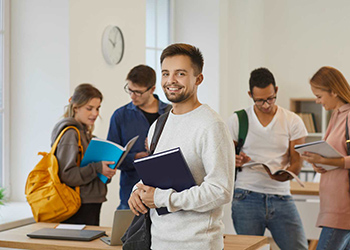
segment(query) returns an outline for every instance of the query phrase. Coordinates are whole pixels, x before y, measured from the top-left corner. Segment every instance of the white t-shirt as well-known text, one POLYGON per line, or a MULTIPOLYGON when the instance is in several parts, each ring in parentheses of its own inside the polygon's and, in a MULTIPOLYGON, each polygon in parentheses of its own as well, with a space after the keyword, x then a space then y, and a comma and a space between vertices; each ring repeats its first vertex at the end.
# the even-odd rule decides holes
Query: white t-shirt
MULTIPOLYGON (((281 107, 277 106, 277 111, 271 122, 264 128, 255 114, 253 105, 246 109, 249 122, 248 133, 244 144, 241 151, 248 155, 252 161, 266 163, 280 168, 284 168, 290 166, 289 147, 289 142, 307 136, 307 131, 301 118, 294 113, 281 107)), ((289 181, 281 182, 271 179, 266 172, 243 167, 241 172, 238 172, 235 184, 235 188, 240 188, 256 192, 281 195, 290 195, 290 185, 289 181)), ((234 141, 238 141, 239 127, 238 116, 234 113, 229 117, 228 122, 229 130, 234 141)))

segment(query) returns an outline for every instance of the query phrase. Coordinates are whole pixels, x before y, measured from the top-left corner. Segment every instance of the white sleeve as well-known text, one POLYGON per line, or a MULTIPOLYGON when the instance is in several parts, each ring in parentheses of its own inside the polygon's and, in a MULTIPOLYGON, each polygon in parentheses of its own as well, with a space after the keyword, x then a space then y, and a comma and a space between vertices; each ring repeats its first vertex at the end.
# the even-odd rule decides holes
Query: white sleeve
POLYGON ((219 125, 217 124, 209 129, 201 135, 199 142, 200 151, 198 151, 205 171, 204 181, 199 185, 183 191, 181 192, 177 192, 172 189, 168 189, 164 190, 156 188, 154 196, 154 202, 157 207, 166 207, 169 211, 174 212, 180 210, 189 210, 199 212, 205 212, 219 207, 231 201, 233 193, 235 160, 235 154, 233 142, 230 138, 227 127, 222 121, 219 125))
POLYGON ((234 113, 228 118, 227 123, 228 127, 231 137, 234 141, 238 142, 239 127, 238 116, 236 113, 234 113))

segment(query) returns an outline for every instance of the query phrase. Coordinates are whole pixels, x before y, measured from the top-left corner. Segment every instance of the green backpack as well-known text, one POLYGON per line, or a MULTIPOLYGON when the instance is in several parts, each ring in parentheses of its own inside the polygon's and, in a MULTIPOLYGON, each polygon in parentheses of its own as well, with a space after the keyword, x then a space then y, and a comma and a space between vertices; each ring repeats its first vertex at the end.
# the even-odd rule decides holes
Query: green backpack
MULTIPOLYGON (((248 132, 248 125, 249 125, 248 121, 248 117, 246 112, 243 108, 242 110, 236 111, 234 112, 237 114, 239 123, 239 130, 238 141, 236 147, 235 146, 236 151, 236 155, 240 155, 239 154, 245 142, 246 137, 248 132)), ((241 167, 236 167, 235 170, 235 178, 237 177, 237 173, 241 171, 242 171, 241 167)))

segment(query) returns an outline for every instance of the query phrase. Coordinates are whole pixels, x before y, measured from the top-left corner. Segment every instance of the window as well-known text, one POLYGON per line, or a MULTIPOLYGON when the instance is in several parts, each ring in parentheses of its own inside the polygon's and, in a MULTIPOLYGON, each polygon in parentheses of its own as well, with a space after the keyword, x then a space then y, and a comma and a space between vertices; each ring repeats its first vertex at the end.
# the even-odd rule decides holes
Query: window
POLYGON ((9 146, 9 118, 8 113, 9 109, 8 105, 9 101, 9 95, 8 91, 9 83, 9 37, 9 0, 0 0, 0 187, 7 187, 9 183, 8 170, 9 154, 8 150, 9 146))
POLYGON ((157 76, 156 90, 155 93, 159 96, 162 101, 167 101, 161 87, 161 75, 160 60, 160 56, 164 48, 165 48, 169 45, 170 29, 170 0, 147 0, 146 5, 146 64, 153 68, 156 72, 157 76))

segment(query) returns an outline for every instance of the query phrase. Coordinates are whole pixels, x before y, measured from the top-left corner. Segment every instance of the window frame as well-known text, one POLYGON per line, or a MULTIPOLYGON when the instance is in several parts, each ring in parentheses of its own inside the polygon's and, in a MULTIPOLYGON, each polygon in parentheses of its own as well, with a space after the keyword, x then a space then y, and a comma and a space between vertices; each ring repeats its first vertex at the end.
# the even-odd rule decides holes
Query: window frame
POLYGON ((2 178, 0 184, 1 186, 6 188, 6 198, 8 199, 10 195, 10 168, 9 164, 10 160, 10 109, 10 71, 10 0, 2 0, 1 5, 2 3, 2 11, 1 15, 3 26, 1 28, 1 32, 3 36, 3 47, 1 48, 3 51, 3 73, 2 77, 3 89, 3 108, 1 112, 3 113, 3 130, 1 131, 2 135, 3 141, 1 141, 3 150, 1 159, 2 161, 2 169, 0 169, 2 172, 2 178))
MULTIPOLYGON (((148 46, 146 38, 146 45, 145 49, 146 57, 146 62, 148 61, 147 52, 151 50, 154 54, 154 58, 151 59, 155 62, 155 65, 148 65, 152 67, 153 67, 156 72, 156 77, 157 77, 155 94, 157 94, 163 102, 168 102, 168 101, 165 96, 161 87, 161 72, 159 71, 160 67, 160 60, 159 56, 165 48, 158 44, 158 14, 159 16, 158 3, 160 1, 165 1, 163 0, 154 0, 155 2, 155 18, 154 23, 155 27, 154 28, 155 32, 154 36, 155 42, 155 46, 148 46)), ((168 44, 171 44, 173 40, 173 12, 174 0, 167 0, 168 2, 168 25, 167 36, 168 44)))

